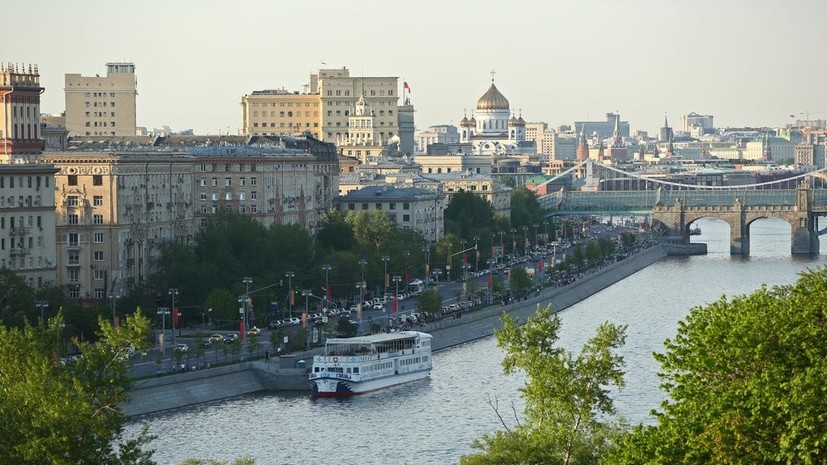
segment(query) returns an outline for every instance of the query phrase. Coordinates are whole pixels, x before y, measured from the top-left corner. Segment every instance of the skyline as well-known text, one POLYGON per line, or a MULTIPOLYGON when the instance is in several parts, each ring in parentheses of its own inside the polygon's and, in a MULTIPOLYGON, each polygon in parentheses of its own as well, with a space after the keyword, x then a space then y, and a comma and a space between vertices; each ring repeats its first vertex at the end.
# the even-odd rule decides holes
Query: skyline
POLYGON ((0 61, 37 64, 41 75, 41 112, 50 114, 64 111, 64 74, 104 75, 106 61, 133 61, 138 79, 137 124, 151 129, 167 125, 173 130, 193 129, 196 134, 237 133, 241 118, 240 98, 256 90, 281 88, 299 92, 318 68, 349 68, 353 76, 399 76, 399 92, 404 81, 409 83, 418 131, 436 124, 457 124, 489 86, 493 68, 497 87, 527 122, 544 121, 552 128, 578 120, 603 120, 606 112, 618 112, 633 129, 656 134, 666 114, 672 127, 680 128, 680 117, 691 112, 714 115, 716 126, 783 126, 795 119, 827 119, 827 95, 817 90, 827 65, 817 56, 820 20, 827 11, 827 4, 813 0, 799 0, 784 8, 765 0, 727 2, 699 1, 688 3, 636 0, 627 4, 598 0, 560 4, 530 0, 504 5, 463 0, 448 3, 425 0, 396 9, 378 0, 364 0, 355 5, 327 0, 313 3, 313 9, 294 4, 281 5, 260 0, 244 1, 230 11, 217 1, 143 2, 139 8, 96 0, 72 2, 10 0, 3 40, 5 52, 0 61), (36 18, 34 34, 24 18, 36 18))

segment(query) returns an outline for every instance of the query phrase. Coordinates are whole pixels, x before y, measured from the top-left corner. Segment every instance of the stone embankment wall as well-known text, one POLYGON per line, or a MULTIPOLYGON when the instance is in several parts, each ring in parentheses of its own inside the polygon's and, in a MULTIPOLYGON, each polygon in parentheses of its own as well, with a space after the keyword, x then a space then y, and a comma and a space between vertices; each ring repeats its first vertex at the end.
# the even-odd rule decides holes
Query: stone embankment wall
MULTIPOLYGON (((250 362, 138 381, 129 393, 130 401, 122 406, 126 415, 133 416, 162 411, 268 390, 309 390, 306 368, 293 368, 296 360, 305 359, 308 367, 314 353, 321 353, 319 350, 282 358, 280 363, 250 362)), ((426 325, 422 330, 433 335, 433 350, 440 350, 489 336, 502 327, 501 318, 504 311, 523 321, 535 313, 537 306, 551 304, 554 311, 561 311, 579 302, 669 255, 706 254, 705 244, 693 244, 686 246, 671 244, 662 244, 644 249, 620 262, 613 263, 579 277, 574 283, 558 288, 546 288, 538 294, 527 299, 504 306, 495 305, 480 311, 464 314, 458 319, 447 319, 426 325)))

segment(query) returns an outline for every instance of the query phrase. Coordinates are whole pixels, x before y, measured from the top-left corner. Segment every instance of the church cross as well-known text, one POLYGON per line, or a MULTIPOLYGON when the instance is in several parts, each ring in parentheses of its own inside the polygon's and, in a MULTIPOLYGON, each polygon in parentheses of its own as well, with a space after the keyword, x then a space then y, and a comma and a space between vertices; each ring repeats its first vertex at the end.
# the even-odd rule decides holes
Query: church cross
POLYGON ((493 69, 490 71, 492 83, 494 82, 494 76, 496 72, 493 69))

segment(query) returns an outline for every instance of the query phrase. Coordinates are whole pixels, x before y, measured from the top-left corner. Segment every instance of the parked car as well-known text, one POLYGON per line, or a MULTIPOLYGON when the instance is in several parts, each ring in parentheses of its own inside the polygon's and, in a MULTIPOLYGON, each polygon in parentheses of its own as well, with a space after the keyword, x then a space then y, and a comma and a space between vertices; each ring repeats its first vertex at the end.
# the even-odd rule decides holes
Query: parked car
POLYGON ((380 303, 377 303, 372 306, 373 311, 374 310, 384 310, 384 304, 380 303))
POLYGON ((185 353, 188 352, 188 348, 189 349, 187 344, 179 343, 181 344, 176 344, 174 348, 173 349, 174 351, 179 352, 185 353))

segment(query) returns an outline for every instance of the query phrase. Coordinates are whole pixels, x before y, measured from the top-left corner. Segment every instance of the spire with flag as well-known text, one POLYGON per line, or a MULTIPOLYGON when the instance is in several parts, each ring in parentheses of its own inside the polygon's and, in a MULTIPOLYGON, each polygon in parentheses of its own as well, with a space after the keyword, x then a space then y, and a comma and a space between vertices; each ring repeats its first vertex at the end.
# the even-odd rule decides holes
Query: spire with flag
POLYGON ((411 89, 407 81, 403 81, 403 90, 409 92, 407 93, 411 93, 411 89))

